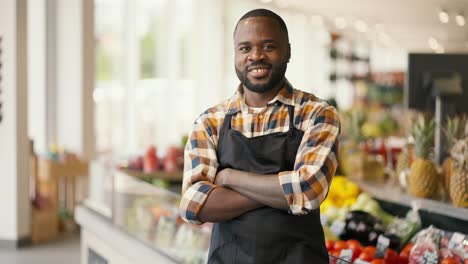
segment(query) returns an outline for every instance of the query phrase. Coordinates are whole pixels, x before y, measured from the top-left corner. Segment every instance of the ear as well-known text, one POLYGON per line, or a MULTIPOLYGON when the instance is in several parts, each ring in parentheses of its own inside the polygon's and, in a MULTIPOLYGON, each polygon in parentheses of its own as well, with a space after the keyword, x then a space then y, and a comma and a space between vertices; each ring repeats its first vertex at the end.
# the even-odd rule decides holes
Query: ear
POLYGON ((289 63, 290 62, 291 54, 291 47, 290 43, 288 43, 287 54, 287 62, 289 63))

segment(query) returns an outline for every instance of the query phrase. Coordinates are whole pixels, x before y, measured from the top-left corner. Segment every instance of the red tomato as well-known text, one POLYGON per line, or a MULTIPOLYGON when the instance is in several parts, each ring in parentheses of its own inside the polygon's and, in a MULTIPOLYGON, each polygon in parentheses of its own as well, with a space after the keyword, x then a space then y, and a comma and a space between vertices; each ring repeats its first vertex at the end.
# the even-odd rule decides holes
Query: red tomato
POLYGON ((376 252, 376 247, 374 246, 368 246, 364 248, 363 251, 369 253, 372 257, 373 258, 375 256, 376 252))
POLYGON ((460 263, 453 258, 451 257, 447 257, 443 259, 441 263, 440 261, 440 264, 456 264, 460 263))
POLYGON ((386 264, 386 261, 383 259, 373 259, 371 262, 371 264, 386 264))
POLYGON ((409 254, 409 253, 413 247, 415 245, 412 243, 408 243, 402 250, 401 252, 406 251, 408 252, 408 256, 409 254))
POLYGON ((337 258, 339 258, 341 252, 341 248, 340 250, 334 250, 330 253, 337 258))
POLYGON ((384 258, 387 264, 398 264, 399 260, 399 256, 397 252, 396 251, 391 249, 387 249, 386 253, 384 258))
POLYGON ((355 258, 356 260, 362 252, 361 248, 358 248, 353 250, 353 255, 352 260, 354 263, 355 258))
POLYGON ((329 251, 333 250, 334 246, 334 241, 332 240, 328 240, 327 239, 326 244, 327 251, 329 251))
POLYGON ((349 240, 345 243, 347 243, 349 249, 353 249, 360 248, 361 246, 359 242, 359 241, 352 239, 353 240, 349 240))
POLYGON ((408 264, 409 262, 409 258, 408 254, 406 255, 400 255, 399 257, 398 264, 408 264))
POLYGON ((374 256, 375 255, 372 255, 366 251, 362 251, 358 258, 359 259, 369 262, 372 261, 372 260, 374 256))
POLYGON ((335 242, 334 245, 334 249, 337 250, 347 249, 348 247, 347 243, 344 241, 340 241, 342 240, 335 242))

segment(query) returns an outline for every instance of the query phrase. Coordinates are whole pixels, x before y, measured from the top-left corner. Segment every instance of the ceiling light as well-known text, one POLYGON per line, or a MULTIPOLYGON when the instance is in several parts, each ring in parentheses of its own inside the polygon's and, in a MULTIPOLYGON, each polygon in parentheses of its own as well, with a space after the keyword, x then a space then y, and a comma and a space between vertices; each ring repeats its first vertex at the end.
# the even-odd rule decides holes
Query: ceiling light
POLYGON ((289 5, 288 1, 286 0, 277 0, 277 5, 281 8, 287 8, 289 5))
POLYGON ((442 23, 446 23, 445 24, 449 22, 449 16, 447 12, 448 11, 442 10, 439 13, 439 19, 442 23))
POLYGON ((354 24, 355 27, 357 31, 361 32, 362 33, 366 32, 367 30, 367 24, 362 20, 356 20, 354 24))
POLYGON ((347 23, 346 19, 345 19, 341 17, 338 17, 334 19, 335 26, 339 29, 343 29, 347 27, 347 23))
POLYGON ((260 0, 260 2, 265 4, 270 3, 273 1, 271 0, 260 0))
POLYGON ((455 20, 458 26, 459 25, 461 27, 462 27, 466 24, 466 20, 464 16, 460 14, 457 14, 455 18, 455 20))
POLYGON ((324 20, 322 16, 319 15, 315 15, 310 17, 310 23, 315 26, 323 26, 324 24, 324 20))
POLYGON ((428 39, 428 43, 431 49, 436 50, 440 47, 440 45, 437 40, 433 37, 431 37, 428 39))

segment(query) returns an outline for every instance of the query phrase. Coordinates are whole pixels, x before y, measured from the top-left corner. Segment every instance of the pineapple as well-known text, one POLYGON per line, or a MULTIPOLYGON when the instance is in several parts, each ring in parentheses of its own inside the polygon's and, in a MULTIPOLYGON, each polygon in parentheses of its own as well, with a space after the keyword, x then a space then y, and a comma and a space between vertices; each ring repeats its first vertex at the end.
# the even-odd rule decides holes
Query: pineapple
POLYGON ((450 196, 452 200, 453 205, 459 207, 468 207, 468 136, 463 139, 457 141, 451 150, 451 155, 454 161, 454 168, 453 173, 450 179, 450 196))
POLYGON ((421 114, 418 119, 411 128, 411 134, 414 139, 414 149, 415 159, 411 165, 411 171, 408 180, 408 191, 414 196, 422 198, 432 198, 438 193, 439 187, 439 177, 436 166, 433 161, 429 159, 434 143, 435 122, 434 119, 427 120, 421 114))
MULTIPOLYGON (((466 115, 461 116, 456 116, 452 118, 447 118, 447 124, 443 131, 445 135, 447 143, 447 149, 450 150, 457 140, 459 140, 467 136, 465 133, 465 126, 468 120, 466 115)), ((447 194, 449 193, 450 185, 450 179, 453 172, 453 158, 450 156, 444 160, 442 167, 443 168, 444 180, 444 188, 447 194)))

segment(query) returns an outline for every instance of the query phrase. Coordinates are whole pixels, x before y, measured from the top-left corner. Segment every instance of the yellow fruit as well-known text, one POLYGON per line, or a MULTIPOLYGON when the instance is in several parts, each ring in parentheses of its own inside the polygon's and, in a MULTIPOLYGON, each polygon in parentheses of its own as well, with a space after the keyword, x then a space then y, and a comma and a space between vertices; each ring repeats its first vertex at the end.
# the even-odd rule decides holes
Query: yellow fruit
POLYGON ((465 139, 458 140, 455 144, 451 150, 451 155, 454 161, 455 165, 455 169, 450 179, 450 196, 454 205, 460 207, 468 207, 468 134, 465 139))
POLYGON ((453 205, 459 207, 468 207, 468 173, 465 171, 458 171, 458 170, 452 175, 451 179, 450 190, 450 194, 452 201, 453 205))
POLYGON ((412 162, 410 174, 408 180, 408 189, 411 194, 417 197, 424 198, 432 198, 437 194, 439 185, 439 176, 436 167, 432 161, 419 158, 412 162))
POLYGON ((447 193, 451 192, 450 191, 450 180, 453 173, 453 159, 450 157, 449 157, 445 159, 442 165, 443 170, 444 182, 444 188, 447 193))

